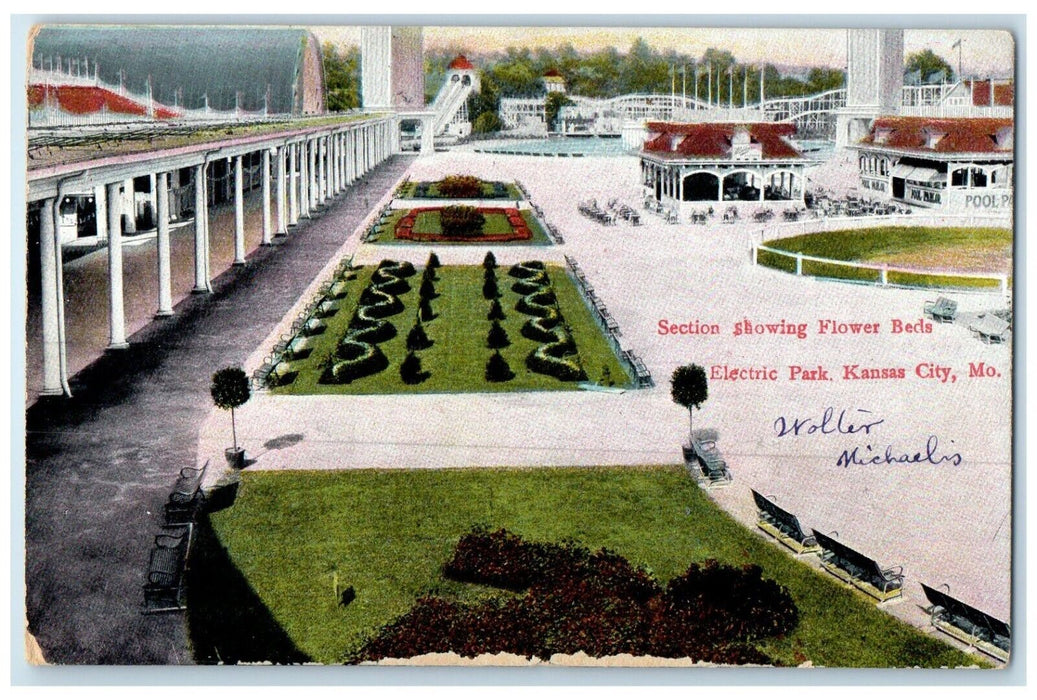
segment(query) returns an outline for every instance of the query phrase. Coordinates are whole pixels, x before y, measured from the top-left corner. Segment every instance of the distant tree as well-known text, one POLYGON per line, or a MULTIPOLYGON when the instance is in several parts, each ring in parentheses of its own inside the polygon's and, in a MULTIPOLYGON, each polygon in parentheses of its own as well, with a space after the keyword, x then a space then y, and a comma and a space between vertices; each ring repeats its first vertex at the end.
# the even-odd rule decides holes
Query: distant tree
POLYGON ((954 73, 950 65, 941 57, 937 55, 929 48, 921 51, 909 54, 906 58, 904 71, 906 75, 919 74, 921 83, 934 82, 940 82, 945 74, 947 82, 953 82, 954 73))
POLYGON ((359 48, 355 46, 340 48, 330 42, 324 42, 322 50, 325 79, 325 91, 327 98, 327 110, 334 112, 360 108, 359 84, 360 80, 360 55, 359 48))
POLYGON ((693 410, 698 408, 708 399, 708 384, 705 371, 700 365, 690 364, 675 369, 671 378, 671 397, 674 402, 685 407, 689 410, 689 437, 693 440, 693 410))
POLYGON ((559 92, 553 92, 548 94, 545 100, 545 120, 549 131, 558 131, 556 122, 562 106, 575 104, 575 102, 564 94, 559 92))
POLYGON ((472 132, 478 134, 491 133, 500 131, 502 127, 502 123, 496 111, 487 111, 480 114, 475 119, 472 126, 472 132))

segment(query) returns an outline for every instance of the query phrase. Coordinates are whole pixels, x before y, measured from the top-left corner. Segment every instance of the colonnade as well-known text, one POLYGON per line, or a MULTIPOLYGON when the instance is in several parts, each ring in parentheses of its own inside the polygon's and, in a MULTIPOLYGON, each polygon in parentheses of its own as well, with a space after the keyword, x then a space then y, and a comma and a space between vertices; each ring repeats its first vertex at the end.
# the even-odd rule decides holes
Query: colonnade
POLYGON ((217 158, 232 158, 234 174, 234 265, 246 264, 243 177, 243 157, 261 151, 262 244, 271 245, 276 236, 287 236, 300 219, 311 218, 332 199, 394 153, 399 139, 393 118, 339 126, 329 130, 277 135, 251 144, 209 144, 203 155, 186 156, 172 162, 160 151, 148 154, 131 174, 106 174, 102 168, 85 170, 75 176, 56 181, 51 196, 43 196, 40 217, 41 304, 43 373, 43 395, 69 394, 60 230, 60 205, 65 195, 86 190, 95 194, 98 240, 107 239, 109 351, 128 348, 123 289, 123 232, 130 232, 135 216, 126 216, 125 191, 132 191, 132 177, 148 176, 153 179, 156 215, 156 318, 173 315, 169 201, 170 172, 189 166, 194 170, 194 294, 211 293, 210 240, 207 183, 209 164, 217 158), (166 168, 149 168, 149 160, 161 160, 166 168))

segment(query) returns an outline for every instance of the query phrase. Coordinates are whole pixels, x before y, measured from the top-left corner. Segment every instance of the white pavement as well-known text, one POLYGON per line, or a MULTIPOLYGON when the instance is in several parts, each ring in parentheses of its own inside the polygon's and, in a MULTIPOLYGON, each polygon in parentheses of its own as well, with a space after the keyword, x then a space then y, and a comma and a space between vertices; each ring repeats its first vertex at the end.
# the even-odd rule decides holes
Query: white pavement
MULTIPOLYGON (((808 280, 751 266, 747 244, 750 225, 673 226, 646 214, 646 225, 604 227, 577 214, 576 202, 594 197, 601 203, 615 197, 637 207, 640 197, 635 157, 563 159, 454 152, 417 159, 407 174, 414 181, 460 172, 500 180, 520 180, 565 238, 565 245, 546 247, 493 247, 500 265, 533 258, 561 261, 564 253, 575 257, 621 327, 623 345, 641 355, 659 385, 653 389, 614 394, 563 392, 495 394, 308 397, 258 395, 238 411, 238 435, 258 469, 428 468, 508 465, 521 466, 679 463, 689 414, 669 399, 669 375, 683 364, 776 369, 777 380, 709 381, 709 399, 695 416, 695 427, 713 427, 735 479, 733 486, 711 492, 716 501, 750 527, 756 518, 749 487, 774 498, 807 526, 831 534, 887 566, 902 564, 907 579, 905 600, 882 606, 922 627, 927 619, 916 606, 924 602, 918 583, 949 584, 953 595, 1001 619, 1009 619, 1011 526, 1011 348, 981 344, 961 325, 934 325, 929 333, 891 333, 893 319, 916 325, 930 293, 808 280), (823 434, 777 435, 776 420, 821 419, 828 407, 857 423, 880 421, 866 434, 823 434), (844 449, 864 454, 923 454, 935 438, 932 459, 914 464, 836 465, 844 449), (792 335, 733 335, 737 322, 806 324, 804 339, 792 335), (879 324, 875 335, 818 335, 818 319, 879 324), (717 323, 719 335, 660 335, 659 321, 717 323), (904 379, 844 380, 845 366, 904 369, 904 379), (826 369, 832 381, 789 381, 792 365, 826 369), (955 380, 922 379, 915 372, 931 373, 936 366, 949 368, 955 380), (294 445, 266 450, 264 443, 286 434, 300 436, 294 445), (968 378, 969 364, 981 362, 1000 376, 968 378), (940 459, 959 454, 960 464, 940 459)), ((366 264, 388 257, 423 263, 433 248, 443 263, 480 263, 487 247, 359 245, 355 232, 341 251, 366 264)), ((229 415, 216 411, 201 430, 199 461, 221 454, 229 439, 229 415)), ((1004 304, 996 294, 952 294, 963 312, 996 309, 1004 304)), ((274 343, 276 332, 249 362, 251 370, 274 343)))

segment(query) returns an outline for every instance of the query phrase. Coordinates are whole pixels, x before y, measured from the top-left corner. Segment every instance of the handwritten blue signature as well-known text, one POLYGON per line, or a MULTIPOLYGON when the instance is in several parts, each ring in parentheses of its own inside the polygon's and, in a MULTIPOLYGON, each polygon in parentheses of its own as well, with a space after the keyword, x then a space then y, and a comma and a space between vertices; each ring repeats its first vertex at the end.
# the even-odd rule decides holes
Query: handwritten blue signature
POLYGON ((884 448, 874 448, 869 444, 862 448, 858 446, 850 450, 844 450, 835 464, 842 467, 903 464, 918 464, 925 463, 935 465, 947 463, 957 467, 963 463, 963 456, 958 452, 942 454, 938 452, 939 442, 937 436, 931 434, 927 440, 924 451, 907 451, 895 450, 892 445, 888 445, 884 448))
POLYGON ((804 418, 779 416, 774 422, 773 426, 777 437, 792 436, 806 436, 840 434, 846 435, 861 433, 868 435, 872 434, 872 429, 885 422, 884 417, 866 420, 854 413, 866 414, 867 417, 874 417, 874 413, 866 409, 840 409, 837 414, 835 407, 826 407, 819 418, 813 417, 804 418), (854 424, 853 420, 859 421, 854 424))

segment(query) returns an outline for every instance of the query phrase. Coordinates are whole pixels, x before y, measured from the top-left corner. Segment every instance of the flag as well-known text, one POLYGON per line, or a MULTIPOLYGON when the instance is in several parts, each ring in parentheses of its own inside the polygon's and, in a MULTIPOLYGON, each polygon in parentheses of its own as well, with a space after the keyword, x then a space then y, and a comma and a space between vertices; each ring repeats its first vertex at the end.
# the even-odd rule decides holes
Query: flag
POLYGON ((959 38, 952 44, 951 48, 952 50, 961 46, 961 38, 959 38))

